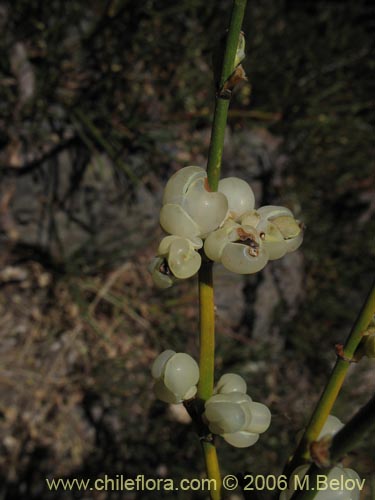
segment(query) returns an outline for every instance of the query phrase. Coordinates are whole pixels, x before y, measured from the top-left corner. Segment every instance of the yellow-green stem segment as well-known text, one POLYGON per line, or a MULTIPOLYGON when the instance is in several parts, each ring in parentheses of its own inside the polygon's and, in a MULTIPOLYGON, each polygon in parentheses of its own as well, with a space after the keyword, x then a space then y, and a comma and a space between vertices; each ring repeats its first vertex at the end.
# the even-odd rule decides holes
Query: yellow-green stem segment
MULTIPOLYGON (((230 99, 222 96, 218 91, 216 98, 215 108, 212 129, 211 139, 209 148, 207 168, 208 182, 212 191, 217 191, 220 174, 225 131, 230 99)), ((236 53, 247 0, 234 0, 230 24, 226 41, 226 45, 219 84, 219 91, 233 72, 236 53)))
POLYGON ((214 295, 212 273, 213 262, 203 260, 202 265, 199 271, 199 302, 200 314, 199 318, 200 336, 200 356, 199 360, 200 372, 200 378, 198 386, 198 397, 206 401, 212 395, 214 382, 214 362, 215 340, 214 295))
MULTIPOLYGON (((200 357, 199 361, 200 377, 197 396, 205 401, 212 395, 214 382, 215 327, 214 319, 214 295, 212 273, 213 263, 204 258, 199 273, 199 303, 200 325, 200 357)), ((221 96, 218 91, 216 99, 211 138, 208 156, 207 175, 209 186, 212 191, 217 191, 220 175, 221 163, 229 105, 229 99, 221 96)), ((219 86, 221 88, 233 72, 236 53, 247 0, 234 0, 233 5, 230 24, 227 37, 219 86)), ((216 488, 210 488, 211 500, 221 500, 221 477, 216 450, 214 443, 203 441, 202 445, 208 478, 214 480, 216 488)))
POLYGON ((310 459, 310 444, 317 439, 327 418, 331 411, 344 381, 347 372, 350 365, 350 361, 353 357, 362 337, 375 313, 375 282, 366 300, 350 333, 343 349, 343 353, 338 357, 322 395, 316 406, 309 423, 297 449, 292 459, 288 464, 285 472, 289 476, 296 467, 306 462, 310 459))
POLYGON ((361 440, 375 428, 375 396, 373 396, 366 405, 364 405, 340 431, 334 436, 326 454, 329 458, 330 465, 326 468, 322 468, 313 463, 306 472, 305 477, 309 477, 309 488, 296 490, 292 497, 292 500, 311 500, 319 493, 319 485, 317 481, 318 476, 328 475, 331 468, 338 461, 347 453, 351 451, 361 440))

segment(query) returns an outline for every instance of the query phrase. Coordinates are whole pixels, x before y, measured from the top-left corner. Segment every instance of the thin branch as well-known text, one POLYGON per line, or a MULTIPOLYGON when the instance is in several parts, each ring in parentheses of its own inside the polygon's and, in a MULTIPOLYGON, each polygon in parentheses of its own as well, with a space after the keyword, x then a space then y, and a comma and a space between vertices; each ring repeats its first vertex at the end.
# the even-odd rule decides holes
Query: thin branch
POLYGON ((374 283, 368 296, 348 337, 345 345, 338 354, 337 360, 324 390, 318 402, 303 436, 292 459, 286 467, 285 473, 290 476, 294 469, 303 463, 309 461, 310 457, 310 444, 315 441, 320 433, 327 418, 331 411, 344 381, 355 352, 362 338, 363 332, 365 332, 375 312, 375 283, 374 283))
POLYGON ((357 412, 352 418, 333 438, 330 446, 326 452, 327 456, 326 459, 330 467, 321 468, 316 464, 312 464, 305 475, 309 477, 309 485, 308 489, 304 489, 296 490, 291 500, 310 500, 314 498, 319 491, 318 476, 327 476, 332 467, 347 453, 351 451, 365 436, 368 433, 375 428, 375 396, 373 396, 368 403, 357 412))

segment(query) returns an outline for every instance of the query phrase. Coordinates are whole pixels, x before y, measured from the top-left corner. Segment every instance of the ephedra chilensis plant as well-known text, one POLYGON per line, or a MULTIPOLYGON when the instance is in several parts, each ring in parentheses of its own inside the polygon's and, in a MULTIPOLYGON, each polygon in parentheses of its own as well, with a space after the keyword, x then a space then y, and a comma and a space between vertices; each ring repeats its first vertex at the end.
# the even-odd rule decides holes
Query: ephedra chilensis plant
MULTIPOLYGON (((215 348, 213 266, 217 262, 233 273, 252 274, 261 271, 268 263, 298 249, 303 241, 304 226, 288 208, 280 206, 257 206, 251 186, 241 178, 229 177, 220 179, 221 163, 226 123, 231 94, 238 83, 247 79, 241 63, 244 57, 245 40, 241 28, 246 4, 245 0, 234 0, 217 89, 211 139, 206 170, 200 166, 188 166, 180 169, 170 178, 165 186, 160 214, 160 224, 166 233, 149 268, 155 285, 162 289, 177 285, 179 281, 198 275, 199 295, 199 335, 200 355, 198 364, 189 354, 176 352, 172 348, 161 353, 155 361, 152 370, 156 396, 168 404, 183 404, 191 416, 201 442, 206 464, 207 476, 215 480, 210 493, 213 500, 222 499, 223 492, 215 442, 218 435, 233 447, 253 447, 272 424, 271 411, 261 402, 253 401, 243 378, 239 374, 226 373, 214 384, 214 356, 215 348)), ((359 360, 363 356, 375 357, 375 334, 368 328, 375 311, 375 291, 373 287, 345 344, 337 347, 337 361, 299 444, 270 495, 281 500, 315 498, 319 500, 359 500, 361 480, 354 470, 343 467, 340 460, 353 447, 375 421, 375 402, 374 398, 345 425, 330 413, 351 362, 359 360), (316 486, 317 471, 326 476, 330 485, 334 480, 355 486, 350 489, 327 489, 319 492, 316 486), (296 488, 306 475, 310 475, 309 488, 296 488)))

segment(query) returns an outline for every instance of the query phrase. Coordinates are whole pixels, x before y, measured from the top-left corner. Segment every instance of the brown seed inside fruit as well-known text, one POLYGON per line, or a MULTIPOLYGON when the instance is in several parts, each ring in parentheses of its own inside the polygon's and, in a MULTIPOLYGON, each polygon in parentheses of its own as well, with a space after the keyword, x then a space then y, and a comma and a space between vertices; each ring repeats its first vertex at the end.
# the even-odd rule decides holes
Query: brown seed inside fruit
POLYGON ((172 273, 168 265, 168 263, 166 259, 164 259, 160 265, 159 267, 159 271, 163 274, 167 276, 172 276, 172 273))
POLYGON ((256 236, 253 233, 247 232, 241 228, 238 228, 237 231, 239 238, 240 239, 235 242, 244 244, 248 246, 248 252, 251 256, 256 257, 259 255, 259 245, 256 240, 256 236))

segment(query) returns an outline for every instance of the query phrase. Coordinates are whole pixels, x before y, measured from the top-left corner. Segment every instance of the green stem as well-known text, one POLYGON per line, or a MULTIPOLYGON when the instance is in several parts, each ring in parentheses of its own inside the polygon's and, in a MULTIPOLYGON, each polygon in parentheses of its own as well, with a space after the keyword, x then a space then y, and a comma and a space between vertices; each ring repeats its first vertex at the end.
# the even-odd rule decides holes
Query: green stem
MULTIPOLYGON (((211 138, 208 155, 207 172, 209 185, 212 191, 217 191, 220 174, 225 131, 230 100, 226 97, 224 97, 218 92, 216 99, 211 138)), ((220 89, 232 74, 234 70, 235 55, 237 50, 240 32, 245 11, 247 0, 234 0, 229 30, 228 32, 220 80, 219 85, 220 89)))
MULTIPOLYGON (((205 401, 212 395, 214 383, 215 326, 214 297, 212 271, 213 263, 203 256, 202 263, 198 276, 199 282, 200 347, 200 357, 199 361, 200 375, 197 397, 205 401)), ((207 173, 208 182, 212 191, 217 191, 220 173, 225 130, 229 106, 229 98, 224 99, 219 92, 216 99, 211 138, 208 156, 207 173)), ((220 84, 220 89, 233 72, 236 53, 247 0, 234 0, 221 73, 220 84)), ((208 478, 213 479, 216 487, 210 489, 211 500, 221 500, 221 477, 215 443, 203 440, 202 445, 208 478)))
POLYGON ((199 298, 200 314, 199 318, 200 324, 200 356, 199 360, 200 372, 200 377, 198 387, 198 397, 205 401, 212 395, 214 383, 214 362, 215 340, 214 294, 213 287, 212 271, 213 263, 203 259, 201 267, 199 271, 199 298))
POLYGON ((305 474, 309 479, 309 488, 304 490, 297 490, 292 497, 293 500, 310 500, 315 497, 319 490, 319 485, 317 481, 318 476, 327 476, 333 465, 340 460, 342 456, 351 451, 360 440, 375 427, 375 396, 373 396, 368 403, 357 412, 354 416, 334 437, 328 451, 330 465, 329 469, 322 469, 313 463, 305 474))
POLYGON ((303 463, 307 462, 310 458, 310 444, 315 441, 320 433, 327 418, 331 411, 346 376, 352 358, 361 340, 363 333, 367 328, 375 312, 375 283, 374 283, 368 296, 348 337, 344 347, 342 355, 338 357, 322 395, 316 406, 309 423, 293 457, 286 467, 285 473, 290 476, 294 469, 303 463))

